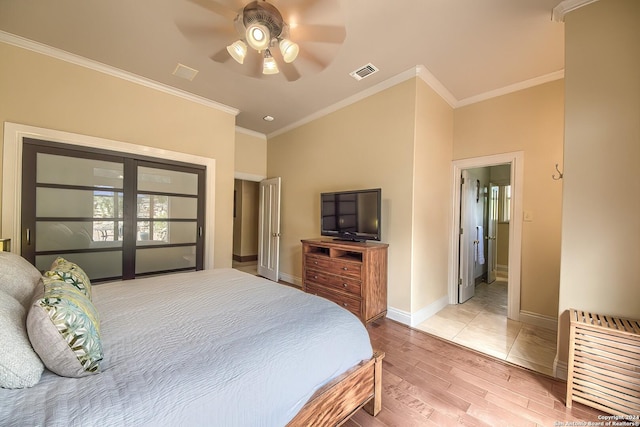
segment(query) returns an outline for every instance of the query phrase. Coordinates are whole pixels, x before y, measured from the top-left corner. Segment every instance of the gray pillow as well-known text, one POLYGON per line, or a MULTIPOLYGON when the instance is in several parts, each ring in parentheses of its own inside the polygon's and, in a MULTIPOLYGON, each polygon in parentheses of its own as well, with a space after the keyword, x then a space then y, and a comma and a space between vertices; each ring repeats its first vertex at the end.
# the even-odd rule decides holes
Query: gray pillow
POLYGON ((44 368, 40 359, 33 349, 29 340, 25 324, 26 310, 19 301, 0 289, 0 387, 7 388, 20 388, 31 387, 38 383, 44 368))
POLYGON ((53 277, 44 277, 44 293, 37 296, 27 315, 26 327, 30 341, 35 351, 49 370, 59 375, 69 377, 79 377, 97 373, 99 369, 100 362, 103 358, 102 345, 100 338, 100 325, 97 310, 85 293, 73 284, 53 277))
POLYGON ((10 252, 0 252, 0 288, 19 302, 26 310, 30 306, 36 289, 42 278, 41 273, 31 264, 21 256, 10 252))

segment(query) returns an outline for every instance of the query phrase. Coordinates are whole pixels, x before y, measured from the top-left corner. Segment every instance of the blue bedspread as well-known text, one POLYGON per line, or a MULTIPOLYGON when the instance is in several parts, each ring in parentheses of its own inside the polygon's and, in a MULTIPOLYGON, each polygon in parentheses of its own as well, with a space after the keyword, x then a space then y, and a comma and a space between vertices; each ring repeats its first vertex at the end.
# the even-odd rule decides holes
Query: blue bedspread
POLYGON ((0 425, 27 426, 249 426, 283 426, 294 416, 318 388, 363 360, 371 358, 372 350, 366 329, 358 319, 346 310, 327 300, 232 269, 217 269, 97 285, 93 287, 93 300, 100 314, 104 355, 102 373, 84 378, 63 378, 46 371, 39 384, 30 389, 16 390, 0 389, 0 425))

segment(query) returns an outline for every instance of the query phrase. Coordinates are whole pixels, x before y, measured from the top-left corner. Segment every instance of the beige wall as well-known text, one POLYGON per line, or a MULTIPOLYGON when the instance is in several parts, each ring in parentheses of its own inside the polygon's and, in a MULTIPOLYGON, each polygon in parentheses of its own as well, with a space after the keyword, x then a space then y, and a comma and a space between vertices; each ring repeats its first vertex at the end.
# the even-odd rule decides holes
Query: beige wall
POLYGON ((412 313, 424 308, 448 295, 448 267, 451 194, 451 187, 449 183, 453 138, 453 109, 422 80, 416 79, 416 115, 413 169, 413 211, 411 227, 412 241, 412 272, 411 285, 412 289, 411 308, 412 313))
POLYGON ((319 237, 320 229, 320 193, 326 191, 373 188, 382 187, 382 241, 389 244, 388 296, 390 306, 407 312, 411 311, 412 236, 411 232, 412 212, 414 137, 416 102, 416 79, 402 83, 286 133, 268 140, 268 176, 282 178, 281 247, 281 273, 301 279, 301 239, 319 237))
POLYGON ((566 109, 562 248, 562 266, 559 303, 560 327, 558 341, 558 360, 566 363, 568 347, 568 308, 578 308, 605 314, 640 319, 640 176, 637 171, 640 157, 640 4, 637 0, 600 0, 568 14, 565 21, 566 109))
POLYGON ((260 180, 266 177, 267 173, 267 141, 266 136, 237 129, 235 135, 235 170, 236 174, 242 174, 243 176, 250 175, 256 180, 260 180))
POLYGON ((210 192, 216 197, 214 249, 216 267, 230 266, 232 250, 232 213, 235 117, 231 114, 76 65, 0 42, 0 123, 5 121, 92 136, 186 153, 216 159, 216 189, 210 192))
POLYGON ((564 88, 563 80, 558 80, 454 110, 454 135, 453 160, 517 151, 524 151, 524 173, 523 210, 533 213, 533 221, 523 223, 522 244, 521 310, 550 318, 556 318, 557 312, 560 272, 560 249, 562 181, 555 181, 550 177, 555 171, 554 165, 558 163, 562 166, 564 88))

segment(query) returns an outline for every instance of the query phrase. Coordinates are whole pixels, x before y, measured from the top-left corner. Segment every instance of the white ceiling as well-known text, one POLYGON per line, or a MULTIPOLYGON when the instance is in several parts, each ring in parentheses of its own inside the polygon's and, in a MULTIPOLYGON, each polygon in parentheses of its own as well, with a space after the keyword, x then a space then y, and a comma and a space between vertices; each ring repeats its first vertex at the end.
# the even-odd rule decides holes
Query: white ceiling
MULTIPOLYGON (((215 2, 231 10, 241 10, 243 0, 0 0, 0 30, 98 62, 239 110, 237 125, 263 134, 272 135, 382 86, 388 81, 419 73, 454 107, 535 83, 559 78, 564 68, 564 25, 551 20, 552 10, 561 0, 270 0, 291 24, 343 26, 347 34, 342 44, 300 41, 301 57, 294 64, 302 78, 288 82, 283 73, 256 78, 245 75, 251 64, 240 65, 231 60, 220 63, 210 59, 235 38, 231 21, 197 3, 215 2), (361 81, 354 80, 349 73, 368 63, 375 65, 380 71, 361 81), (178 63, 199 70, 192 82, 172 75, 178 63), (312 52, 315 57, 328 63, 323 69, 301 55, 312 52), (276 117, 273 122, 263 121, 265 115, 276 117)), ((295 41, 295 27, 290 37, 295 41)))

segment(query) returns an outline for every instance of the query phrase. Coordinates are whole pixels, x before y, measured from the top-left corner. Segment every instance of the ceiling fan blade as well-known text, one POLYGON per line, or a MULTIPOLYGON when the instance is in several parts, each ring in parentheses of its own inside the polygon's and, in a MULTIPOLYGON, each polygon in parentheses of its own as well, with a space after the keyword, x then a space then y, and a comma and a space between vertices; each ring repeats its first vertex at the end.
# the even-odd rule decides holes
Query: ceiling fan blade
POLYGON ((292 63, 286 63, 279 49, 273 49, 272 53, 277 62, 278 68, 279 70, 289 82, 298 80, 301 76, 296 66, 292 63))
POLYGON ((346 28, 341 26, 319 25, 306 25, 302 24, 291 28, 290 31, 292 40, 296 42, 302 41, 332 43, 342 43, 346 37, 346 28))
POLYGON ((303 14, 309 10, 311 8, 317 3, 321 1, 322 0, 299 0, 292 8, 292 12, 294 12, 298 14, 303 14))
POLYGON ((215 28, 210 25, 206 25, 198 24, 200 25, 188 24, 176 24, 176 25, 182 34, 189 38, 199 38, 208 40, 222 36, 230 38, 237 36, 235 29, 232 26, 219 28, 215 28))
POLYGON ((245 58, 244 64, 241 66, 244 74, 254 78, 263 78, 262 70, 263 66, 263 62, 262 55, 255 51, 254 50, 250 50, 245 58))
POLYGON ((293 63, 289 63, 281 62, 280 66, 279 64, 279 69, 288 81, 290 82, 298 80, 301 76, 297 69, 293 63))
POLYGON ((233 21, 238 14, 238 12, 220 4, 214 0, 189 0, 189 1, 217 14, 231 21, 233 21))
POLYGON ((210 58, 211 59, 216 62, 221 63, 227 62, 231 57, 226 48, 227 47, 224 47, 217 52, 211 55, 210 58))
POLYGON ((305 60, 317 67, 321 70, 327 67, 328 63, 312 53, 310 51, 306 50, 303 51, 301 50, 298 56, 299 58, 301 57, 305 60))

